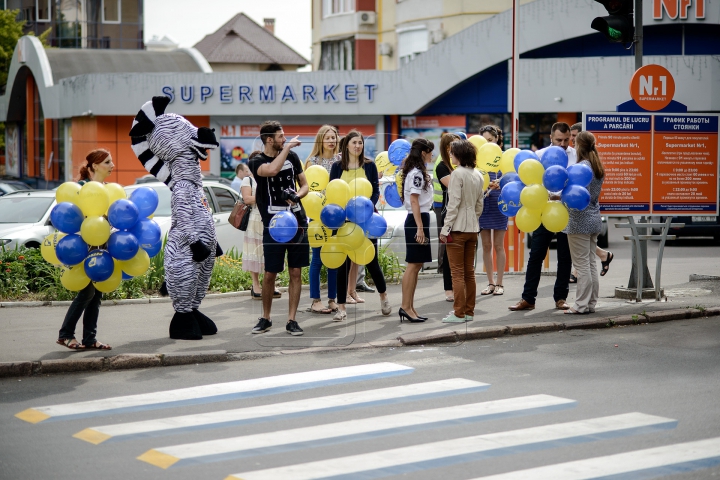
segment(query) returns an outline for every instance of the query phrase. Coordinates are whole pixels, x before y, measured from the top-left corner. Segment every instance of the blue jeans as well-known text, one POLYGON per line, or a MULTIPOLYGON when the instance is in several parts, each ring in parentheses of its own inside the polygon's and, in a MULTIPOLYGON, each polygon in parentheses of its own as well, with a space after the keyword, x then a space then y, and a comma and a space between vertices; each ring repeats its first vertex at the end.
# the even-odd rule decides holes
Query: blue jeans
POLYGON ((533 232, 530 252, 527 266, 525 283, 522 298, 534 306, 541 275, 542 266, 553 236, 557 235, 557 275, 555 283, 553 296, 555 303, 559 300, 566 300, 569 292, 569 279, 572 267, 572 263, 567 235, 561 232, 557 234, 549 231, 542 225, 533 232))
MULTIPOLYGON (((310 289, 310 297, 313 299, 320 299, 320 275, 322 263, 320 256, 320 247, 312 248, 312 256, 309 273, 310 289)), ((335 299, 337 292, 337 269, 333 269, 327 268, 328 284, 328 299, 335 299)))

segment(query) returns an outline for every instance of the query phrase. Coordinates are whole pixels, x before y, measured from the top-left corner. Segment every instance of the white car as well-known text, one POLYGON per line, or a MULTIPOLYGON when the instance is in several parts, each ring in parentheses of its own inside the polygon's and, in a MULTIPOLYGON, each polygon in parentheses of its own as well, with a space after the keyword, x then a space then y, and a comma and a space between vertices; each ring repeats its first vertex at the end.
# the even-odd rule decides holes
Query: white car
MULTIPOLYGON (((234 228, 227 220, 236 202, 239 198, 239 194, 228 186, 216 181, 203 180, 204 191, 213 214, 218 242, 226 254, 234 247, 237 253, 242 252, 244 236, 244 232, 234 228)), ((132 191, 138 188, 147 187, 154 189, 159 195, 159 203, 153 218, 160 225, 163 239, 170 228, 171 220, 170 190, 163 182, 151 182, 124 187, 129 197, 132 191)))
POLYGON ((44 190, 28 190, 8 193, 0 197, 0 247, 10 250, 19 247, 38 248, 46 236, 55 231, 50 221, 50 212, 55 204, 55 192, 44 190))

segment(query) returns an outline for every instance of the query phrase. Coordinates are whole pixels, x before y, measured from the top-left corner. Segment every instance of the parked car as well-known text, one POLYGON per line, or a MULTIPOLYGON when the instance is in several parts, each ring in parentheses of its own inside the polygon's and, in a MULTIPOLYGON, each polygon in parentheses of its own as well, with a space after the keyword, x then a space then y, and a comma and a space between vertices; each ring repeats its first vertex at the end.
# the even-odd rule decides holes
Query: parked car
POLYGON ((0 245, 6 249, 13 249, 17 246, 24 246, 30 248, 38 248, 46 236, 55 231, 50 221, 50 212, 55 203, 55 192, 44 190, 28 190, 11 192, 0 197, 0 245))
MULTIPOLYGON (((668 233, 677 237, 713 237, 715 242, 720 242, 720 217, 716 216, 681 216, 672 218, 672 223, 684 223, 686 226, 679 228, 671 228, 668 233)), ((653 234, 661 234, 660 229, 653 229, 653 234)), ((661 217, 660 221, 664 223, 668 217, 661 217)))
MULTIPOLYGON (((392 207, 385 202, 384 197, 384 191, 387 186, 391 184, 391 188, 395 188, 395 177, 384 177, 380 179, 380 198, 377 205, 378 212, 385 218, 388 224, 388 228, 385 234, 378 241, 379 248, 386 247, 397 254, 401 262, 404 262, 406 248, 404 232, 404 225, 407 215, 407 211, 404 206, 396 207, 392 207)), ((435 215, 432 211, 430 214, 430 235, 432 255, 433 260, 432 264, 426 264, 427 267, 437 264, 437 257, 439 240, 437 234, 437 224, 435 215)))
POLYGON ((0 196, 6 195, 6 194, 18 191, 25 191, 32 190, 34 189, 23 182, 18 180, 0 180, 0 196))
MULTIPOLYGON (((225 185, 230 186, 232 182, 231 180, 224 177, 212 174, 203 174, 203 180, 211 181, 215 181, 221 183, 225 185)), ((141 177, 140 177, 135 180, 135 184, 155 183, 159 180, 152 174, 147 174, 141 177)))
MULTIPOLYGON (((213 214, 218 242, 223 250, 227 253, 233 246, 238 253, 242 252, 244 232, 236 229, 228 223, 228 217, 240 195, 223 183, 207 180, 203 180, 204 191, 213 214)), ((170 227, 171 206, 170 199, 171 194, 170 190, 164 183, 156 181, 155 182, 138 184, 125 187, 128 197, 133 190, 142 187, 151 187, 159 194, 159 203, 153 219, 160 225, 163 238, 170 227)))

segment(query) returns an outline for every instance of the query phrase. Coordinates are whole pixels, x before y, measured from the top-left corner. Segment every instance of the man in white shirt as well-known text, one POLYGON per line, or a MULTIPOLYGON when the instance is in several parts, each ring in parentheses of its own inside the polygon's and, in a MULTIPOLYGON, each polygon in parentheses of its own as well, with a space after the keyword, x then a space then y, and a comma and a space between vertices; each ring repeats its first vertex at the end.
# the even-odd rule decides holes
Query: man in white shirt
MULTIPOLYGON (((556 122, 552 127, 550 136, 551 146, 558 146, 564 149, 568 156, 568 166, 577 163, 577 155, 574 147, 569 146, 571 137, 571 130, 567 123, 561 122, 556 122)), ((546 147, 536 152, 537 154, 541 159, 545 151, 551 147, 546 147)))
POLYGON ((243 163, 239 163, 235 169, 236 176, 233 180, 231 184, 231 188, 240 194, 241 186, 242 182, 244 178, 248 176, 250 172, 247 164, 243 163))

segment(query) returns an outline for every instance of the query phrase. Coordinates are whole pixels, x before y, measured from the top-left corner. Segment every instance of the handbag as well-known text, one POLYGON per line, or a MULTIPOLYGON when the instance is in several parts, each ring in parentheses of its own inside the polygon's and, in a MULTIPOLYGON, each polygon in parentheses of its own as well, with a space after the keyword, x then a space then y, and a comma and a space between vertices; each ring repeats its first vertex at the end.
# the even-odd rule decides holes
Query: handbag
MULTIPOLYGON (((235 204, 232 211, 229 216, 228 221, 232 226, 241 231, 246 231, 249 223, 249 217, 253 207, 246 205, 243 201, 241 197, 235 204)), ((252 183, 252 178, 250 179, 251 183, 252 183)))

